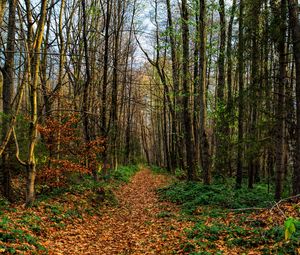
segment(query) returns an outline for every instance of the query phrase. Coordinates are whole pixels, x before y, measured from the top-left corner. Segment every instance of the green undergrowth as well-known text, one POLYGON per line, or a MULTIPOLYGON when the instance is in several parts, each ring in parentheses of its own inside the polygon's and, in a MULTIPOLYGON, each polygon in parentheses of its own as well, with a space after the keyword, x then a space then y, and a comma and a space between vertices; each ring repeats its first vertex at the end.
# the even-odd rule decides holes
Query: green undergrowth
POLYGON ((167 170, 165 168, 161 168, 161 167, 154 165, 153 165, 149 166, 149 167, 154 174, 169 174, 167 170))
POLYGON ((273 197, 273 193, 268 193, 267 185, 261 184, 257 184, 254 189, 243 188, 236 191, 233 185, 225 184, 221 184, 203 185, 202 183, 181 181, 178 180, 169 186, 162 188, 157 191, 161 200, 166 200, 178 204, 182 210, 182 219, 194 222, 194 227, 185 231, 189 241, 181 244, 181 248, 188 254, 198 255, 221 254, 261 254, 265 255, 270 254, 282 255, 289 254, 294 255, 299 254, 300 240, 300 211, 299 204, 283 204, 281 211, 270 211, 274 204, 273 197), (290 213, 293 218, 288 218, 290 213), (282 212, 286 212, 285 217, 282 212))
POLYGON ((69 176, 68 182, 64 187, 51 188, 46 185, 38 186, 37 187, 38 198, 37 201, 38 202, 46 200, 50 198, 61 197, 64 193, 78 194, 82 194, 88 191, 98 190, 99 188, 103 188, 107 191, 116 188, 121 184, 129 182, 131 178, 139 169, 139 165, 133 165, 129 166, 120 166, 115 170, 111 170, 105 175, 101 177, 99 181, 95 181, 91 175, 84 175, 76 174, 69 176))
POLYGON ((268 193, 266 185, 258 185, 253 189, 241 188, 243 189, 236 190, 232 187, 219 184, 206 185, 196 182, 176 182, 169 186, 158 190, 161 198, 181 205, 184 212, 193 213, 199 206, 208 205, 228 209, 234 209, 254 207, 269 207, 273 198, 272 194, 268 193))
POLYGON ((182 170, 178 168, 177 168, 172 172, 168 171, 164 168, 154 165, 150 165, 149 167, 154 174, 162 174, 171 176, 179 180, 185 180, 187 176, 186 177, 186 173, 182 170))
POLYGON ((189 253, 194 255, 203 254, 227 254, 232 249, 240 252, 237 254, 248 254, 251 250, 253 254, 257 253, 265 255, 270 254, 282 255, 286 254, 297 255, 298 251, 297 250, 300 244, 299 237, 300 239, 300 224, 296 226, 297 232, 287 241, 284 240, 284 227, 280 225, 271 226, 267 226, 262 222, 245 222, 231 221, 233 222, 219 221, 216 220, 210 223, 203 221, 198 221, 193 228, 187 231, 187 235, 190 241, 183 244, 183 246, 189 253))
POLYGON ((134 165, 130 166, 123 166, 118 168, 114 171, 112 172, 111 177, 115 182, 122 183, 128 183, 133 175, 138 172, 137 171, 141 168, 137 165, 134 165))
POLYGON ((35 218, 34 216, 26 215, 25 214, 19 219, 13 219, 8 216, 0 216, 0 253, 9 254, 47 254, 47 250, 44 246, 40 244, 39 237, 42 231, 39 224, 41 220, 40 218, 35 218))
POLYGON ((139 166, 120 166, 117 170, 113 171, 109 174, 109 178, 103 178, 96 183, 90 175, 81 175, 75 174, 69 177, 67 185, 61 187, 51 188, 45 185, 41 186, 37 185, 37 197, 36 202, 29 209, 17 204, 11 204, 4 199, 0 199, 0 254, 47 254, 47 249, 41 245, 41 240, 45 237, 52 234, 53 230, 57 230, 65 228, 69 224, 81 224, 88 216, 97 215, 101 215, 102 211, 105 210, 104 206, 116 206, 118 203, 113 191, 121 185, 130 181, 131 177, 139 170, 139 166))

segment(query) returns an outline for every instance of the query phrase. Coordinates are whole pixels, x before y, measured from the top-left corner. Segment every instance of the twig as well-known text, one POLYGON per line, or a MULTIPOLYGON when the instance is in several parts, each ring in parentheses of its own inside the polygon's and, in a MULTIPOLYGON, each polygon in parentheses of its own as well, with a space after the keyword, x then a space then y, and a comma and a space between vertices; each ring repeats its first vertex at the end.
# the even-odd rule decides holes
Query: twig
MULTIPOLYGON (((275 203, 270 209, 270 211, 274 210, 274 209, 276 206, 278 210, 286 217, 286 216, 282 210, 280 209, 279 205, 284 202, 295 198, 300 198, 300 194, 286 198, 279 200, 281 201, 275 202, 273 203, 275 203)), ((239 211, 256 210, 265 210, 269 208, 265 207, 267 208, 255 207, 251 207, 247 208, 242 208, 234 209, 230 209, 230 211, 239 211)))
POLYGON ((287 218, 286 214, 283 211, 283 210, 278 206, 282 203, 295 198, 300 198, 300 194, 297 194, 297 195, 282 199, 275 203, 270 210, 270 211, 274 210, 275 206, 277 208, 282 215, 286 218, 287 218))
POLYGON ((272 211, 274 209, 275 205, 279 211, 284 217, 284 218, 288 218, 287 217, 284 212, 283 212, 279 206, 279 202, 277 203, 272 207, 270 211, 272 211))
POLYGON ((255 210, 265 210, 266 208, 251 207, 247 208, 244 208, 232 209, 229 211, 240 211, 255 210))
POLYGON ((273 210, 274 208, 275 207, 283 202, 296 198, 300 198, 300 194, 297 194, 297 195, 282 199, 275 203, 273 207, 270 209, 273 210))

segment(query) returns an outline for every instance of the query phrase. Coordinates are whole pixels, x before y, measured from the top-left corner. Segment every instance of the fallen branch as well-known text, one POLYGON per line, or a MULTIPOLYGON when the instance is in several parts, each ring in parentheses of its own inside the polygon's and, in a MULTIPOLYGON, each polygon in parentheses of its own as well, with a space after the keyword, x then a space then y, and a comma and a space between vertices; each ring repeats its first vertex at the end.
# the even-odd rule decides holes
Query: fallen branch
POLYGON ((254 207, 250 207, 248 208, 244 208, 232 209, 229 211, 240 211, 255 210, 265 210, 268 208, 262 208, 254 207))
POLYGON ((297 194, 297 195, 282 199, 275 203, 270 210, 270 211, 274 210, 275 206, 277 208, 279 212, 283 215, 284 218, 287 218, 286 213, 285 215, 284 211, 278 206, 282 203, 296 198, 300 198, 300 194, 297 194))
POLYGON ((275 203, 273 207, 270 209, 272 210, 276 207, 280 206, 278 205, 280 204, 287 201, 297 198, 300 198, 300 194, 297 194, 297 195, 289 197, 282 199, 275 203))
POLYGON ((270 211, 274 210, 275 207, 285 216, 284 212, 280 209, 279 205, 284 202, 297 198, 300 198, 300 194, 293 196, 282 199, 280 201, 271 203, 274 205, 270 208, 266 207, 265 208, 259 207, 240 208, 236 209, 230 209, 230 211, 242 211, 255 210, 253 211, 258 210, 265 210, 269 209, 270 211), (276 204, 273 204, 274 203, 276 204))

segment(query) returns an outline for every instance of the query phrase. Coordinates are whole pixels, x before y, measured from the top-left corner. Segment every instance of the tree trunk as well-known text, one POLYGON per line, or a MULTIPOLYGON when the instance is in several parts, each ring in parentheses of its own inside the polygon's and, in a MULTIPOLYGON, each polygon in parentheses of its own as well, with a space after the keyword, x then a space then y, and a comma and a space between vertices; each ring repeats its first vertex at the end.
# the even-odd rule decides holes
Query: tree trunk
POLYGON ((238 146, 237 159, 236 182, 236 187, 237 189, 241 188, 242 184, 243 172, 243 163, 242 159, 243 155, 243 132, 244 110, 244 95, 243 97, 244 89, 244 55, 243 57, 244 51, 244 23, 243 19, 244 15, 244 0, 240 0, 239 21, 239 33, 238 38, 239 36, 238 49, 238 67, 239 85, 238 108, 238 146))
MULTIPOLYGON (((253 148, 257 145, 257 118, 258 120, 257 112, 258 98, 258 93, 260 81, 260 66, 259 47, 258 42, 259 44, 259 32, 257 28, 260 26, 260 14, 261 0, 258 0, 253 3, 251 11, 251 30, 252 48, 251 71, 251 86, 250 90, 252 102, 250 106, 251 111, 250 126, 250 136, 252 147, 253 148)), ((259 167, 258 160, 258 154, 257 150, 251 149, 250 156, 250 160, 248 168, 248 188, 252 189, 254 182, 254 176, 259 167)))
POLYGON ((168 139, 167 121, 167 103, 166 94, 166 90, 164 90, 164 92, 163 97, 164 95, 163 102, 163 132, 164 150, 166 165, 166 167, 167 171, 171 172, 171 166, 169 150, 168 139))
POLYGON ((211 181, 210 164, 210 159, 209 146, 206 127, 207 106, 206 97, 206 62, 207 64, 206 55, 206 0, 200 0, 200 12, 199 16, 200 22, 199 28, 200 30, 199 34, 200 38, 200 59, 199 63, 200 67, 199 78, 199 87, 200 91, 199 92, 200 96, 199 98, 200 110, 200 114, 199 118, 200 122, 200 145, 201 161, 201 165, 203 172, 203 180, 204 184, 209 185, 211 181))
POLYGON ((195 30, 194 61, 194 68, 193 81, 194 87, 193 89, 194 93, 193 98, 194 98, 193 102, 194 106, 193 113, 193 133, 195 145, 194 149, 195 151, 195 157, 194 161, 196 166, 200 164, 201 157, 200 156, 200 151, 199 140, 200 142, 199 133, 199 129, 200 125, 199 121, 200 109, 200 105, 199 101, 200 101, 199 93, 200 89, 199 76, 199 70, 200 72, 199 63, 200 52, 199 41, 200 41, 199 34, 200 30, 199 9, 199 1, 195 1, 195 19, 196 23, 195 30))
POLYGON ((289 6, 289 17, 290 27, 292 31, 293 48, 295 61, 296 77, 296 149, 294 166, 293 181, 293 195, 300 194, 300 137, 300 26, 298 8, 298 0, 288 0, 289 6))
POLYGON ((2 21, 4 14, 7 0, 0 0, 0 27, 2 25, 2 21))
POLYGON ((38 108, 37 104, 38 83, 40 60, 40 51, 43 37, 44 27, 46 17, 47 7, 47 0, 43 0, 41 4, 40 16, 35 37, 32 44, 31 42, 32 36, 32 26, 31 5, 29 0, 26 1, 27 16, 27 20, 29 25, 28 32, 28 40, 29 48, 31 52, 31 58, 33 62, 29 61, 28 65, 31 67, 30 84, 31 89, 30 94, 31 112, 30 121, 31 121, 29 134, 30 140, 29 148, 28 153, 27 178, 26 199, 26 205, 29 206, 34 202, 35 198, 35 184, 36 170, 35 149, 37 141, 38 108))
POLYGON ((111 104, 110 121, 111 125, 110 130, 110 141, 112 161, 112 165, 114 168, 117 164, 117 152, 116 147, 117 147, 116 143, 118 134, 117 128, 118 128, 117 124, 118 116, 117 114, 118 110, 118 93, 119 71, 119 64, 120 36, 123 16, 122 15, 122 11, 121 0, 116 0, 115 13, 114 36, 114 46, 112 80, 112 85, 111 104))
MULTIPOLYGON (((4 67, 2 71, 3 77, 3 89, 2 93, 3 99, 3 110, 4 116, 2 120, 3 122, 3 130, 2 128, 3 136, 3 141, 9 128, 9 119, 12 112, 12 103, 14 84, 14 62, 15 40, 15 34, 16 26, 15 22, 16 14, 16 0, 9 0, 9 17, 8 24, 7 45, 5 57, 5 63, 4 67)), ((13 197, 11 183, 11 170, 12 166, 10 162, 11 162, 11 145, 12 141, 9 141, 2 155, 2 163, 1 167, 3 176, 2 185, 3 183, 3 194, 8 200, 12 201, 13 197)))
POLYGON ((227 166, 229 170, 229 175, 231 178, 232 174, 232 163, 231 165, 232 155, 231 136, 232 132, 230 127, 231 127, 234 121, 233 101, 232 84, 232 71, 233 67, 232 52, 232 41, 233 25, 236 9, 236 0, 233 0, 230 19, 228 26, 228 33, 227 38, 228 36, 227 45, 227 50, 226 54, 227 58, 227 102, 226 111, 228 114, 228 119, 225 125, 226 125, 225 130, 225 135, 227 135, 229 140, 228 143, 227 149, 228 151, 227 166))
POLYGON ((287 76, 286 69, 287 66, 286 61, 286 22, 286 0, 281 0, 281 4, 277 7, 276 3, 273 1, 272 8, 273 14, 278 23, 275 23, 279 26, 280 32, 280 37, 276 34, 273 36, 276 38, 275 45, 277 49, 279 56, 279 66, 278 83, 275 95, 276 104, 275 109, 276 120, 275 125, 275 168, 276 172, 275 187, 275 199, 279 200, 281 197, 283 186, 284 164, 284 138, 285 134, 284 121, 284 112, 285 114, 284 104, 286 76, 287 76))
POLYGON ((188 180, 191 181, 195 179, 194 151, 194 142, 192 136, 192 125, 190 111, 189 107, 190 103, 189 96, 190 98, 189 65, 189 24, 188 26, 189 18, 188 9, 186 0, 182 0, 182 53, 182 73, 183 95, 183 109, 184 133, 186 152, 186 156, 187 172, 188 180))
POLYGON ((224 93, 225 87, 225 56, 226 34, 225 9, 225 5, 224 0, 219 0, 219 5, 220 27, 220 44, 219 48, 218 69, 217 94, 216 103, 216 110, 221 113, 217 116, 216 125, 216 147, 215 166, 216 172, 221 174, 223 177, 225 174, 225 162, 228 157, 227 153, 228 151, 226 147, 228 136, 225 136, 225 124, 227 120, 227 117, 223 109, 225 109, 224 93))
POLYGON ((170 2, 170 0, 166 0, 167 8, 168 23, 168 27, 170 31, 170 36, 169 34, 171 52, 172 66, 172 73, 173 89, 174 95, 173 104, 174 112, 174 116, 172 116, 172 135, 173 147, 171 155, 172 169, 175 170, 178 160, 180 163, 183 159, 182 148, 180 145, 179 130, 178 124, 178 120, 180 113, 178 112, 179 100, 179 79, 178 56, 176 46, 175 33, 174 31, 172 13, 170 2), (179 157, 179 160, 176 158, 179 157))
POLYGON ((103 82, 102 86, 101 103, 101 108, 100 112, 101 120, 100 124, 101 132, 102 137, 105 139, 104 150, 102 154, 102 159, 104 168, 103 169, 103 174, 105 175, 107 171, 106 167, 107 165, 107 140, 106 142, 107 136, 107 116, 106 118, 107 110, 107 93, 108 81, 109 59, 109 39, 110 35, 109 34, 111 18, 111 7, 110 0, 108 0, 106 4, 105 26, 104 45, 104 56, 103 63, 104 61, 103 72, 103 82))

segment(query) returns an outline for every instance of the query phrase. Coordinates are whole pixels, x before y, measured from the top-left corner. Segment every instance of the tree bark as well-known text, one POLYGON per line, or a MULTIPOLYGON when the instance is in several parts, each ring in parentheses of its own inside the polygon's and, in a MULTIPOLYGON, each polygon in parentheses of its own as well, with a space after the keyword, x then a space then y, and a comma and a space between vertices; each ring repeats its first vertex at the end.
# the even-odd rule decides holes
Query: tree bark
POLYGON ((31 68, 30 76, 30 89, 31 87, 30 96, 31 110, 30 121, 31 121, 29 134, 30 140, 29 148, 28 152, 27 175, 26 201, 26 205, 29 206, 34 202, 35 198, 35 186, 36 170, 35 149, 37 141, 37 135, 38 113, 37 99, 38 89, 38 83, 40 60, 40 51, 43 38, 44 26, 46 17, 47 7, 47 0, 42 0, 41 5, 40 16, 35 37, 32 43, 32 22, 31 5, 29 0, 26 0, 27 21, 29 25, 28 32, 28 43, 31 55, 32 64, 30 58, 28 64, 31 68))
POLYGON ((200 98, 199 96, 200 112, 200 117, 199 115, 200 123, 200 145, 201 161, 201 165, 203 172, 203 180, 204 184, 209 185, 211 181, 210 164, 209 142, 208 141, 206 126, 207 119, 206 118, 207 114, 206 89, 206 65, 207 61, 206 56, 206 39, 207 41, 206 34, 206 0, 200 0, 200 15, 199 13, 200 24, 199 28, 200 30, 199 34, 200 38, 200 59, 199 63, 200 67, 199 78, 199 83, 200 92, 199 90, 200 98))
POLYGON ((279 55, 279 63, 278 84, 275 90, 275 98, 276 102, 275 107, 275 113, 276 117, 275 126, 275 173, 275 199, 279 200, 281 197, 283 186, 284 162, 284 138, 285 134, 284 121, 284 114, 285 110, 284 108, 285 86, 287 73, 286 72, 287 65, 286 62, 286 12, 286 0, 281 0, 280 5, 278 5, 272 1, 272 10, 274 18, 277 22, 276 23, 279 27, 280 35, 274 34, 273 36, 275 39, 275 46, 277 51, 279 55))
POLYGON ((292 31, 293 50, 294 54, 295 61, 296 77, 296 149, 294 166, 293 179, 293 195, 300 194, 300 153, 299 155, 300 149, 300 26, 298 8, 298 0, 288 0, 289 6, 289 17, 290 27, 292 31))
POLYGON ((184 133, 186 152, 186 163, 188 180, 192 182, 195 178, 194 152, 194 142, 192 136, 192 126, 190 108, 189 110, 190 102, 190 88, 189 75, 190 77, 189 68, 189 26, 188 24, 189 20, 189 16, 187 4, 187 0, 182 0, 181 9, 182 7, 182 73, 183 95, 183 117, 184 133))
POLYGON ((2 21, 4 14, 7 0, 0 0, 0 25, 2 25, 2 21))
POLYGON ((232 80, 233 82, 232 75, 233 68, 232 51, 232 44, 233 24, 236 10, 237 6, 236 4, 236 0, 233 0, 230 18, 228 26, 227 43, 227 49, 226 53, 227 61, 227 102, 226 111, 228 114, 228 119, 225 125, 226 125, 225 130, 225 135, 227 135, 229 140, 228 143, 227 149, 228 151, 227 166, 229 170, 229 176, 232 176, 232 163, 231 165, 232 157, 232 152, 231 139, 232 131, 230 127, 231 127, 234 121, 233 100, 232 86, 233 88, 232 80))
POLYGON ((243 21, 244 13, 244 0, 240 0, 239 21, 239 33, 238 38, 239 36, 238 49, 238 67, 239 85, 238 108, 238 146, 237 159, 236 182, 236 187, 237 189, 241 188, 242 184, 243 172, 243 163, 242 159, 243 155, 243 132, 244 110, 244 74, 244 30, 244 19, 243 21))
MULTIPOLYGON (((2 93, 3 99, 3 110, 4 116, 2 120, 3 122, 3 130, 2 128, 3 136, 3 141, 9 129, 9 119, 12 112, 12 105, 14 82, 14 66, 15 37, 16 23, 16 0, 9 0, 9 17, 8 24, 7 45, 5 57, 5 63, 4 67, 2 71, 3 77, 3 89, 2 93)), ((10 162, 11 162, 11 145, 12 141, 10 139, 2 155, 2 163, 1 168, 3 176, 2 182, 3 188, 3 194, 8 200, 12 201, 13 197, 11 183, 11 170, 12 166, 10 162)))
POLYGON ((257 121, 258 117, 257 115, 258 95, 260 80, 260 69, 259 42, 259 32, 257 28, 260 26, 260 14, 261 0, 256 0, 253 4, 251 8, 251 34, 252 48, 251 71, 251 86, 250 91, 252 102, 250 106, 251 111, 250 126, 250 137, 252 146, 248 169, 248 188, 252 189, 254 184, 254 179, 255 171, 258 171, 259 166, 258 161, 258 153, 256 149, 254 149, 258 142, 257 133, 257 121))
POLYGON ((218 72, 217 91, 216 106, 217 112, 221 113, 217 116, 216 125, 216 148, 215 167, 216 171, 223 176, 225 175, 225 162, 227 158, 227 150, 226 145, 228 137, 229 136, 225 136, 225 124, 227 120, 225 112, 222 111, 225 109, 224 93, 225 89, 225 56, 226 34, 225 7, 224 0, 219 0, 219 5, 220 27, 220 41, 218 63, 218 72))
POLYGON ((178 108, 180 107, 179 96, 179 87, 180 81, 179 77, 178 56, 176 46, 175 32, 174 30, 172 14, 170 0, 166 0, 167 8, 168 23, 168 27, 170 32, 169 36, 170 42, 171 53, 172 65, 172 73, 173 89, 174 95, 173 104, 174 112, 174 116, 172 116, 172 133, 173 149, 171 155, 172 168, 173 170, 177 167, 177 163, 182 162, 183 158, 182 148, 180 145, 179 131, 178 122, 180 112, 178 108))

